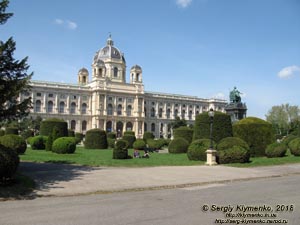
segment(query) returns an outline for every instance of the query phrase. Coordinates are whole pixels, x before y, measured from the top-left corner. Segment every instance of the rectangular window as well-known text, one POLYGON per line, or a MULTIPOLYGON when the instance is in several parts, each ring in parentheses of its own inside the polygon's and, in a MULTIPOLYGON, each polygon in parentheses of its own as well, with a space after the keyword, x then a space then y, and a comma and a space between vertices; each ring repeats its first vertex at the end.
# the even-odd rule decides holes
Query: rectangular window
POLYGON ((37 98, 38 97, 41 97, 41 93, 36 93, 37 98))
POLYGON ((127 101, 128 103, 132 103, 133 101, 133 99, 132 98, 128 98, 127 101))
POLYGON ((51 94, 50 92, 48 95, 49 98, 52 98, 53 96, 52 92, 51 94))
POLYGON ((118 98, 118 101, 121 102, 122 102, 123 99, 122 98, 118 98))
POLYGON ((85 101, 87 100, 87 96, 82 96, 82 100, 85 101))
POLYGON ((109 96, 108 99, 108 101, 113 101, 113 98, 109 96))
POLYGON ((61 94, 60 97, 61 99, 65 99, 67 97, 63 94, 61 94))
POLYGON ((73 99, 76 99, 77 96, 75 95, 74 94, 73 99))

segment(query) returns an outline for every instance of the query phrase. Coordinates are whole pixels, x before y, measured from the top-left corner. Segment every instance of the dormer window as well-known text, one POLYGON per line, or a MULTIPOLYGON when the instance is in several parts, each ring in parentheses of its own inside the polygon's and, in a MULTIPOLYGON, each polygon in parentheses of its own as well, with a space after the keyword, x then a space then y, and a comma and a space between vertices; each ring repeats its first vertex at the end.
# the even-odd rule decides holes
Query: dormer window
POLYGON ((118 68, 116 67, 114 67, 113 74, 114 74, 114 78, 117 78, 118 76, 118 68))

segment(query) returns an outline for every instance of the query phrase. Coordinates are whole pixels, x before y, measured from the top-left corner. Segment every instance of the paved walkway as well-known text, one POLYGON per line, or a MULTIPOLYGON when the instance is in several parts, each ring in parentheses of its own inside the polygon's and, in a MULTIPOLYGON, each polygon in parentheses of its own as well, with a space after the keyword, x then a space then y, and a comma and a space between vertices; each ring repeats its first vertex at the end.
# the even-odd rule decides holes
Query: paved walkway
POLYGON ((142 189, 169 188, 175 187, 194 186, 213 183, 225 182, 229 182, 237 180, 243 180, 258 179, 270 177, 283 176, 294 174, 300 174, 300 164, 267 167, 245 168, 237 168, 222 166, 184 166, 162 167, 133 168, 97 167, 89 167, 61 164, 39 163, 21 162, 20 169, 24 174, 28 175, 34 179, 38 185, 38 189, 35 194, 39 196, 67 196, 100 192, 108 192, 129 190, 142 189))

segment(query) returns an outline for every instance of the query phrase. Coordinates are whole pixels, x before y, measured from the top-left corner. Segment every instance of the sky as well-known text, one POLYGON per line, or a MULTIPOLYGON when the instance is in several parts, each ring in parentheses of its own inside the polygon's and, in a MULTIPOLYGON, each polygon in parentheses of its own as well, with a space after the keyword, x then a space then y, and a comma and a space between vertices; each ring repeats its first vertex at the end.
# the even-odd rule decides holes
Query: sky
POLYGON ((142 67, 145 90, 159 92, 197 96, 201 98, 221 98, 229 101, 229 93, 235 86, 242 93, 242 102, 246 102, 248 109, 247 115, 263 118, 273 106, 283 104, 300 105, 300 0, 87 0, 83 1, 73 0, 53 0, 49 1, 31 0, 12 0, 6 12, 13 12, 14 16, 9 19, 6 24, 0 26, 0 40, 4 41, 12 36, 16 42, 15 59, 21 59, 28 56, 29 72, 34 71, 33 80, 38 80, 73 83, 77 83, 77 71, 83 67, 89 70, 91 80, 91 64, 96 51, 105 46, 110 33, 116 47, 124 53, 127 65, 127 82, 129 82, 129 70, 135 63, 142 67))

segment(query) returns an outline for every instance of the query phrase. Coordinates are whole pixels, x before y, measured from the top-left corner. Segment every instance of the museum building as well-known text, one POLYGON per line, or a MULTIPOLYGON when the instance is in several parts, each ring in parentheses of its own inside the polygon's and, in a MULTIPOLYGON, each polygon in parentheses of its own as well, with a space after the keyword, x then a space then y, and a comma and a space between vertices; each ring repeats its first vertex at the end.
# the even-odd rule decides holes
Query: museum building
POLYGON ((22 93, 21 98, 25 98, 32 97, 33 107, 30 112, 31 117, 41 116, 43 119, 50 118, 60 118, 67 121, 69 129, 79 132, 85 133, 88 129, 99 128, 111 132, 116 132, 118 137, 122 136, 123 132, 129 130, 134 131, 137 137, 141 137, 145 131, 150 131, 157 137, 170 137, 172 132, 170 124, 177 116, 186 120, 188 124, 193 124, 197 114, 207 111, 212 108, 213 110, 225 112, 226 101, 219 99, 206 99, 193 96, 152 92, 144 90, 143 77, 143 72, 141 66, 137 65, 132 66, 130 70, 130 82, 126 83, 126 62, 123 54, 115 45, 110 35, 105 46, 95 53, 91 70, 92 76, 90 80, 88 69, 84 68, 80 69, 78 73, 78 84, 72 84, 43 81, 31 81, 32 88, 30 93, 22 93))

